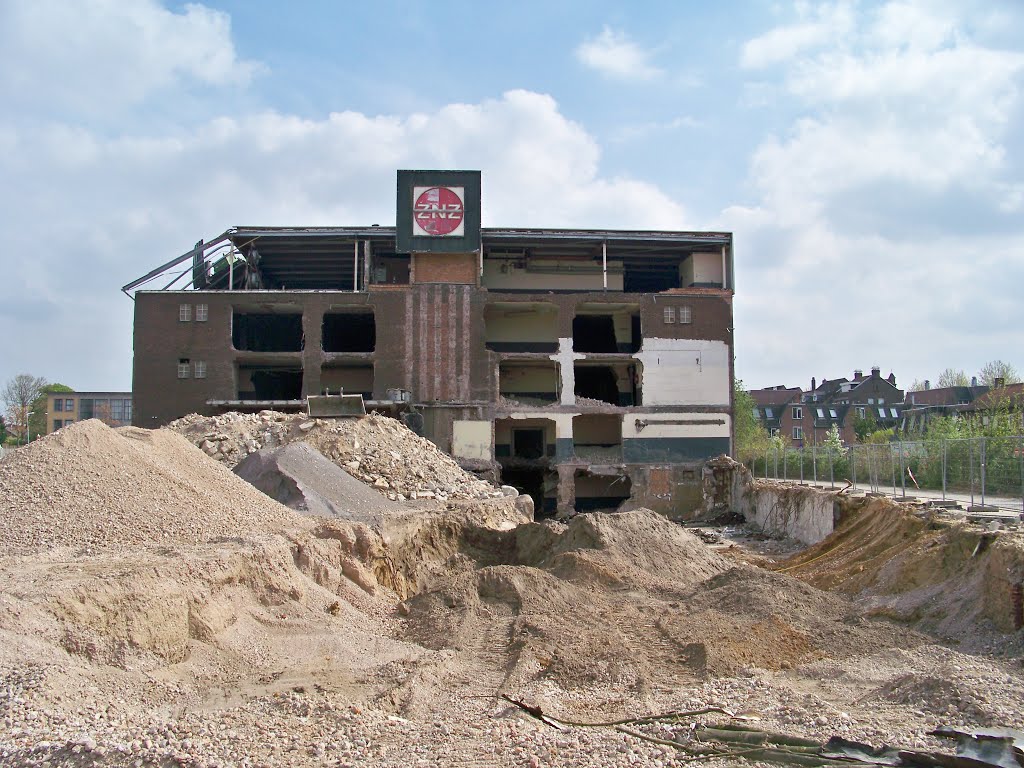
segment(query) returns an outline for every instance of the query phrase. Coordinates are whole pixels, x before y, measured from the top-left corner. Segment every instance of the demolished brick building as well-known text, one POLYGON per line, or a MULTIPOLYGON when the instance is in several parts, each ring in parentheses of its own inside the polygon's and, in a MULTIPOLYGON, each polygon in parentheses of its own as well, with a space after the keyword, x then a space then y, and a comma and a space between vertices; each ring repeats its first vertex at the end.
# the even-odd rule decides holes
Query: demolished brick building
POLYGON ((699 232, 481 228, 479 171, 398 171, 397 227, 234 227, 124 287, 135 300, 133 393, 135 425, 153 428, 191 412, 211 414, 228 410, 305 410, 310 396, 341 392, 362 395, 367 409, 390 410, 480 475, 512 485, 534 497, 539 515, 640 505, 680 517, 700 506, 703 462, 731 450, 733 401, 733 261, 731 233, 699 232))

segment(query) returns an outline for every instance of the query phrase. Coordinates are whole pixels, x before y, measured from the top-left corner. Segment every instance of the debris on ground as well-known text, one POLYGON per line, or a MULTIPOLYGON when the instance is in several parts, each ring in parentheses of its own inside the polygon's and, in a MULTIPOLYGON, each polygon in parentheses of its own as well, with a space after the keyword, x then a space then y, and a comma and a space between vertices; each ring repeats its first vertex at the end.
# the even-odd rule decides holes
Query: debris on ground
POLYGON ((832 764, 864 754, 880 763, 890 755, 876 744, 953 763, 968 737, 988 747, 995 728, 1024 730, 1024 635, 989 615, 985 597, 1020 576, 1019 534, 975 526, 968 531, 880 500, 852 508, 833 537, 788 559, 745 556, 731 532, 717 544, 648 510, 578 515, 566 522, 536 521, 520 501, 467 475, 397 422, 373 416, 338 423, 267 413, 181 420, 172 430, 111 429, 89 420, 38 440, 0 460, 0 718, 0 764, 14 766, 403 766, 414 765, 565 766, 707 765, 832 764), (286 447, 276 462, 294 485, 278 495, 304 511, 281 505, 228 470, 253 453, 286 447), (322 463, 339 466, 366 484, 360 490, 322 463), (386 481, 396 500, 374 495, 375 476, 386 481), (322 500, 330 515, 313 513, 322 500))

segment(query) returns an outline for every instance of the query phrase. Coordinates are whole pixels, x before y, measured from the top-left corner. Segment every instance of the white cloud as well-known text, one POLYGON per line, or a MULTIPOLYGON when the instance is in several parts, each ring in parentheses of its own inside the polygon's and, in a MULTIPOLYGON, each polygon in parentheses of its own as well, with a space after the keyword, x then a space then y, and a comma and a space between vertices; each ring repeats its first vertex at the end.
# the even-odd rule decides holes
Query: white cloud
POLYGON ((34 299, 0 304, 0 323, 18 323, 23 333, 2 335, 0 359, 57 380, 77 374, 72 386, 101 389, 127 387, 131 361, 131 303, 117 292, 119 286, 186 250, 201 237, 212 237, 232 225, 349 225, 394 223, 394 173, 401 167, 477 168, 483 171, 484 226, 685 228, 693 225, 685 211, 652 184, 628 178, 607 178, 601 174, 599 146, 583 127, 565 117, 552 97, 521 90, 475 104, 452 104, 429 113, 373 116, 343 111, 314 120, 271 112, 213 119, 196 128, 167 135, 127 134, 109 139, 85 129, 52 122, 44 130, 0 132, 19 147, 17 153, 0 157, 0 174, 7 182, 0 190, 0 255, 9 294, 34 299), (53 338, 60 338, 60 355, 53 355, 53 338))
POLYGON ((848 2, 810 7, 799 3, 794 6, 799 19, 793 24, 777 27, 745 43, 742 48, 740 62, 743 67, 751 69, 763 68, 789 60, 805 51, 840 44, 853 25, 853 10, 848 2))
POLYGON ((895 368, 904 379, 932 377, 946 365, 976 369, 988 359, 1013 356, 1000 329, 1020 326, 1024 320, 1011 273, 1024 271, 1010 255, 1024 250, 1024 226, 1011 216, 1021 205, 1019 127, 1024 54, 1001 49, 976 38, 958 7, 900 0, 845 18, 846 6, 797 7, 799 23, 762 34, 742 49, 746 66, 782 65, 782 83, 774 97, 794 102, 799 113, 784 134, 765 138, 751 157, 751 182, 760 197, 756 205, 725 210, 720 226, 735 228, 739 253, 756 253, 760 258, 739 264, 756 275, 755 296, 737 300, 737 327, 753 329, 738 338, 738 371, 775 371, 756 384, 797 383, 811 375, 847 375, 850 369, 876 363, 895 368), (779 349, 770 337, 781 331, 799 335, 800 345, 779 349), (872 360, 851 359, 852 353, 872 348, 872 360), (807 369, 806 359, 816 359, 815 370, 807 369))
POLYGON ((195 4, 188 4, 180 14, 169 11, 154 0, 9 0, 0 7, 0 96, 50 110, 69 109, 90 114, 141 101, 152 94, 179 83, 196 83, 213 86, 246 84, 259 66, 239 59, 230 34, 230 19, 226 14, 195 4))
POLYGON ((577 59, 587 66, 607 76, 625 80, 646 80, 660 75, 663 71, 649 63, 650 53, 639 46, 622 33, 605 26, 600 34, 581 43, 576 50, 577 59))

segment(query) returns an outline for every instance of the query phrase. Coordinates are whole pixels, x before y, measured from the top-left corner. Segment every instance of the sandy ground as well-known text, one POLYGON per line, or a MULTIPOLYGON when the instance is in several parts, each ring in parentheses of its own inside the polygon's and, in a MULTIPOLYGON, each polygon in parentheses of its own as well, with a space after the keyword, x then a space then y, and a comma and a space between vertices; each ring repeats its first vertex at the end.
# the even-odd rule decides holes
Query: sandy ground
MULTIPOLYGON (((376 525, 297 514, 263 496, 173 431, 112 431, 97 422, 83 422, 7 456, 0 464, 3 545, 0 567, 0 759, 4 765, 158 766, 267 765, 667 766, 688 763, 691 754, 607 727, 551 727, 501 697, 508 696, 563 720, 590 723, 712 706, 749 719, 741 721, 719 712, 632 727, 636 734, 695 746, 701 726, 729 723, 822 740, 837 735, 879 744, 950 750, 927 733, 938 725, 1024 727, 1022 631, 1014 631, 997 583, 1019 579, 1018 537, 924 518, 892 505, 849 509, 849 525, 821 545, 790 557, 785 544, 756 548, 752 538, 711 542, 648 511, 578 516, 567 523, 533 523, 511 499, 474 497, 476 488, 386 516, 376 525)), ((735 765, 738 757, 716 757, 700 764, 735 765)), ((354 447, 338 463, 357 460, 354 447)))

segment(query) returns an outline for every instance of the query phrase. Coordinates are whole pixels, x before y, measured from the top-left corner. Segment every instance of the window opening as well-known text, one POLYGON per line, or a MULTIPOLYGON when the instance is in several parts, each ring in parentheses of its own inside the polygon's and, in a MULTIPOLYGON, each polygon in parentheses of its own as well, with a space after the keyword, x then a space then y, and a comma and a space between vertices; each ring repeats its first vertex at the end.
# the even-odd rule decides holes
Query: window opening
POLYGON ((206 322, 208 319, 208 304, 196 304, 196 322, 206 322))
POLYGON ((485 334, 486 348, 493 351, 504 352, 534 352, 553 353, 558 351, 558 312, 555 305, 546 303, 510 302, 493 302, 487 304, 484 310, 485 334))
POLYGON ((793 439, 799 440, 803 439, 803 433, 802 426, 794 426, 792 430, 792 435, 793 439))
POLYGON ((622 450, 622 419, 618 415, 588 414, 573 417, 573 442, 574 452, 577 457, 592 462, 621 460, 622 450))
POLYGON ((663 319, 664 323, 669 324, 675 323, 675 307, 664 307, 663 312, 663 319))
POLYGON ((511 449, 513 457, 531 460, 543 458, 545 454, 545 445, 544 430, 540 428, 517 428, 512 430, 512 444, 511 449))
POLYGON ((610 365, 577 364, 574 366, 575 380, 574 393, 578 401, 583 400, 594 400, 618 406, 632 406, 641 404, 640 376, 636 364, 610 365))
POLYGON ((585 353, 620 353, 631 354, 638 351, 642 342, 639 309, 620 305, 612 307, 591 304, 577 306, 577 312, 573 319, 573 351, 585 353))
POLYGON ((192 308, 190 304, 179 304, 179 322, 187 322, 191 321, 191 312, 192 308))
POLYGON ((501 483, 515 487, 521 494, 530 496, 534 503, 534 514, 537 519, 553 517, 556 511, 557 501, 557 472, 541 467, 517 467, 513 468, 501 468, 501 483))
POLYGON ((559 370, 556 362, 544 362, 502 361, 499 365, 499 394, 505 399, 516 403, 545 405, 559 400, 559 370))
POLYGON ((232 338, 236 350, 274 352, 297 352, 304 350, 304 339, 302 327, 302 315, 297 313, 249 313, 236 311, 233 313, 232 338))
POLYGON ((792 418, 795 420, 802 420, 802 407, 794 407, 792 410, 792 418))
POLYGON ((302 400, 303 373, 301 368, 285 366, 238 366, 238 400, 302 400))
POLYGON ((195 361, 194 366, 194 378, 199 379, 206 378, 206 365, 205 361, 195 361))
POLYGON ((681 324, 688 324, 692 323, 692 310, 690 306, 686 305, 677 308, 678 312, 678 322, 681 324))
POLYGON ((63 412, 63 398, 54 398, 54 412, 63 412))
POLYGON ((178 359, 177 377, 180 379, 185 379, 189 378, 190 372, 190 360, 186 358, 178 359))
POLYGON ((363 363, 361 364, 330 364, 322 366, 321 375, 321 385, 322 391, 336 394, 340 392, 347 394, 360 394, 365 399, 372 399, 374 386, 374 367, 372 363, 363 363))
POLYGON ((375 350, 376 338, 375 315, 371 312, 332 312, 324 315, 322 327, 322 349, 326 352, 371 352, 375 350))
POLYGON ((574 475, 575 487, 575 507, 577 511, 583 512, 603 510, 608 511, 614 511, 624 502, 630 498, 631 492, 631 481, 627 474, 603 475, 593 474, 584 470, 578 470, 574 475))

